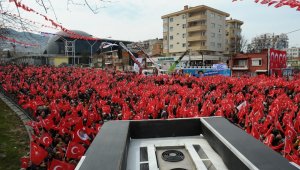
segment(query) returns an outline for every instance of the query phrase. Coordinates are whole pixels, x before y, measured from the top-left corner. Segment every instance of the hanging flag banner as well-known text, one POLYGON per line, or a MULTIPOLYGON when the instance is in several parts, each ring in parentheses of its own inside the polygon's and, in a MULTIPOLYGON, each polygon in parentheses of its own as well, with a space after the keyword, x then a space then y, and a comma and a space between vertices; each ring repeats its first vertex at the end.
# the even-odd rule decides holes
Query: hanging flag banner
POLYGON ((270 65, 270 69, 282 69, 287 67, 287 55, 286 51, 282 51, 273 49, 270 49, 269 53, 270 65))
POLYGON ((17 0, 13 0, 9 2, 14 2, 17 8, 23 9, 24 10, 28 12, 32 12, 36 14, 41 16, 42 17, 47 21, 51 23, 54 27, 58 28, 67 33, 68 33, 70 38, 74 39, 91 40, 99 40, 99 38, 95 38, 88 36, 83 36, 76 33, 70 30, 69 30, 56 22, 55 21, 40 13, 25 5, 20 2, 17 1, 17 0))
POLYGON ((14 39, 12 38, 7 37, 0 35, 0 39, 2 39, 10 42, 19 44, 25 46, 30 46, 35 47, 40 46, 38 44, 34 44, 22 42, 14 39))
MULTIPOLYGON (((289 6, 291 8, 296 8, 297 11, 300 11, 300 1, 296 0, 282 0, 278 1, 270 0, 255 0, 255 3, 259 3, 264 5, 268 4, 266 5, 270 6, 274 5, 275 8, 278 8, 284 6, 289 6)), ((235 2, 240 0, 232 0, 232 2, 235 2)))

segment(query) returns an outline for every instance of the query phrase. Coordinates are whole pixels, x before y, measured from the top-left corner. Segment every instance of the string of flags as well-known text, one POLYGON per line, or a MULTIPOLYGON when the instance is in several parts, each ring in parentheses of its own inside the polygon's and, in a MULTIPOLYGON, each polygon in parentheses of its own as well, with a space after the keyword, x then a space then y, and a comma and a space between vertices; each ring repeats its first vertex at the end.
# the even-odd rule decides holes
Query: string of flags
POLYGON ((16 18, 20 20, 25 21, 29 23, 36 24, 34 25, 38 24, 42 27, 53 29, 57 30, 61 30, 56 27, 50 26, 40 22, 29 20, 31 19, 24 18, 16 14, 11 13, 7 11, 0 10, 0 12, 1 14, 16 18))
POLYGON ((38 44, 27 43, 25 42, 19 41, 15 39, 11 38, 1 35, 0 34, 0 39, 2 39, 10 42, 19 44, 23 46, 32 47, 37 47, 40 45, 38 44))
POLYGON ((100 40, 97 38, 95 38, 87 36, 80 35, 64 27, 60 24, 59 24, 53 20, 49 18, 45 15, 42 14, 27 6, 23 4, 19 1, 15 0, 11 0, 8 2, 13 2, 16 6, 16 7, 24 10, 28 12, 32 12, 36 14, 41 16, 42 17, 47 21, 51 23, 51 25, 69 34, 70 35, 69 37, 74 39, 91 40, 100 40))
MULTIPOLYGON (((285 6, 289 6, 291 8, 296 8, 297 11, 300 11, 300 1, 296 0, 255 0, 255 3, 259 3, 265 5, 272 6, 273 4, 275 8, 277 8, 285 6)), ((242 0, 232 0, 232 2, 240 1, 242 0)))

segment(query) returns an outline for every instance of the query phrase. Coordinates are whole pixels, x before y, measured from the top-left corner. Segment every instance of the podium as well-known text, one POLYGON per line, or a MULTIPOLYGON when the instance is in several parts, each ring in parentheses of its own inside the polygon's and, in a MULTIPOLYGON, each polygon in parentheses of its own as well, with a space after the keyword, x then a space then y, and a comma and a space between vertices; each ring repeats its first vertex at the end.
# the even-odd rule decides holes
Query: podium
POLYGON ((220 169, 241 170, 245 169, 262 170, 288 170, 298 169, 282 156, 265 145, 222 117, 204 117, 206 118, 184 119, 160 120, 124 121, 114 121, 106 122, 90 146, 86 153, 81 159, 76 169, 81 170, 143 170, 186 169, 190 170, 197 169, 206 169, 211 170, 220 169))

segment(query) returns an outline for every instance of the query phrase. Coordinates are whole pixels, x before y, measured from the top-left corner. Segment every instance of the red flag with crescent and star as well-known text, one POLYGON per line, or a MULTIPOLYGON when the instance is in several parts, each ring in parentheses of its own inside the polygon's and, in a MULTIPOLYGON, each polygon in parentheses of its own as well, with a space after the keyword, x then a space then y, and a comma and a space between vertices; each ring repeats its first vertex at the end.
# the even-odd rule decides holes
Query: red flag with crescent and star
POLYGON ((37 144, 33 142, 31 142, 30 151, 30 159, 32 163, 36 165, 40 165, 44 159, 48 156, 48 152, 41 147, 37 144))
POLYGON ((30 161, 28 157, 22 157, 21 159, 20 157, 21 164, 21 168, 27 169, 29 166, 29 161, 30 161))
POLYGON ((58 161, 60 160, 53 159, 50 166, 49 170, 73 170, 75 169, 75 165, 67 163, 63 161, 58 161))
POLYGON ((66 153, 66 157, 71 158, 80 159, 82 155, 83 156, 84 154, 86 149, 80 144, 71 141, 68 146, 66 153))
POLYGON ((53 140, 50 134, 46 133, 45 133, 39 138, 39 142, 45 146, 45 147, 49 147, 51 145, 53 140))

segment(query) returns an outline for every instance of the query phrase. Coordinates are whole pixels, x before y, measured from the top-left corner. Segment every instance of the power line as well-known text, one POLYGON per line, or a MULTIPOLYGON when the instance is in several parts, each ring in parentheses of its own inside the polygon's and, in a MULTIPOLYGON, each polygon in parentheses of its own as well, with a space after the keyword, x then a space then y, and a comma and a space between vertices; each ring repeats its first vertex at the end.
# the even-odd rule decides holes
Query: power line
POLYGON ((287 34, 293 33, 299 31, 300 31, 300 27, 299 29, 291 31, 292 32, 284 33, 287 34))

